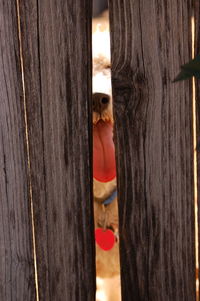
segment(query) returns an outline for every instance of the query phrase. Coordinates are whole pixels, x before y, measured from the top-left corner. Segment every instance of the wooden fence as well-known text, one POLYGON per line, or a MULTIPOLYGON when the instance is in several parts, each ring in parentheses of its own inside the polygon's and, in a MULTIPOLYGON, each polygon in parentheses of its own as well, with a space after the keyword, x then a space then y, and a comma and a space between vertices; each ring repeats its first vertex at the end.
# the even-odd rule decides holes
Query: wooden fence
MULTIPOLYGON (((91 126, 92 122, 91 51, 91 26, 92 0, 0 0, 0 231, 0 301, 91 301, 95 299, 95 278, 92 191, 92 153, 91 126)), ((195 301, 195 239, 192 94, 192 84, 189 80, 175 84, 171 81, 178 73, 181 65, 191 59, 192 38, 191 33, 191 18, 195 4, 196 43, 195 48, 199 53, 199 2, 190 0, 155 0, 151 1, 137 0, 109 0, 111 31, 112 77, 114 105, 120 224, 120 239, 122 294, 123 301, 195 301)), ((200 97, 197 82, 197 96, 200 97)), ((197 106, 198 117, 200 112, 197 106)))

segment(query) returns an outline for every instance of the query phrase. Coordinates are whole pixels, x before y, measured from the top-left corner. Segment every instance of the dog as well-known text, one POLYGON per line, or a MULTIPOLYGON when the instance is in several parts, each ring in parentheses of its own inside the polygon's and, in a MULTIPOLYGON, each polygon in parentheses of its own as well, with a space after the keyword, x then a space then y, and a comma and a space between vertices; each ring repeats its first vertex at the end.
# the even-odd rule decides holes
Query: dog
POLYGON ((110 58, 110 41, 109 34, 108 11, 99 18, 93 20, 93 110, 93 185, 94 207, 95 236, 96 242, 96 264, 97 286, 97 301, 116 301, 121 300, 120 295, 120 277, 119 248, 118 221, 117 187, 116 178, 115 149, 113 139, 113 120, 112 97, 111 81, 110 58), (111 246, 107 246, 107 239, 103 235, 107 233, 112 242, 111 246), (100 238, 98 235, 100 232, 100 238))

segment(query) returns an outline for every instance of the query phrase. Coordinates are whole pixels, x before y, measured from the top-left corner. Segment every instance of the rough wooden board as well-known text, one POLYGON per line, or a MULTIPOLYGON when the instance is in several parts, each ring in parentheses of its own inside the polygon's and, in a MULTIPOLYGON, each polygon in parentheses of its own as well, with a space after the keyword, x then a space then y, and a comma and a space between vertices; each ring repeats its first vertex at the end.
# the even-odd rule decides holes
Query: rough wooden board
POLYGON ((110 0, 111 37, 112 57, 112 74, 116 136, 116 148, 118 167, 119 210, 120 219, 122 276, 122 286, 123 300, 130 301, 170 301, 195 300, 195 271, 194 226, 193 175, 192 110, 191 89, 191 82, 187 81, 175 84, 171 83, 179 71, 180 66, 191 59, 191 33, 190 29, 191 1, 144 1, 139 0, 115 1, 110 0))
POLYGON ((27 155, 26 148, 24 111, 21 70, 20 61, 20 52, 18 34, 17 11, 16 2, 10 0, 4 1, 0 0, 0 5, 0 300, 5 301, 31 301, 35 300, 35 287, 33 258, 32 239, 32 230, 29 191, 27 155))
POLYGON ((24 64, 25 68, 25 82, 28 117, 32 183, 34 208, 39 288, 40 300, 50 301, 77 300, 94 300, 95 292, 95 275, 93 231, 93 224, 91 160, 91 109, 90 105, 91 93, 91 0, 48 1, 22 0, 20 4, 24 64))
MULTIPOLYGON (((197 139, 197 192, 198 200, 197 198, 198 206, 198 239, 200 242, 200 209, 199 211, 200 205, 200 100, 200 84, 199 80, 195 79, 196 89, 196 110, 197 114, 196 115, 197 119, 196 119, 197 139)), ((199 54, 200 52, 200 32, 199 28, 200 24, 200 6, 199 1, 195 1, 194 13, 195 15, 195 55, 199 54)), ((199 254, 199 263, 200 261, 200 243, 199 246, 198 244, 199 248, 198 250, 199 254)), ((198 271, 198 277, 200 277, 199 270, 198 271)))

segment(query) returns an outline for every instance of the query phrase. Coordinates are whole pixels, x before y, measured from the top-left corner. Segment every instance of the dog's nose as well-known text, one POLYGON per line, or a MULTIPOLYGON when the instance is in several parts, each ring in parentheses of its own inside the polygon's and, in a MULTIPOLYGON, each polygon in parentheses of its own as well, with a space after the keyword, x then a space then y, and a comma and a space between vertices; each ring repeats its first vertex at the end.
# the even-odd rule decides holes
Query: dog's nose
POLYGON ((102 93, 94 93, 93 96, 93 111, 98 113, 100 114, 105 110, 106 110, 109 104, 110 100, 110 96, 106 94, 102 93))

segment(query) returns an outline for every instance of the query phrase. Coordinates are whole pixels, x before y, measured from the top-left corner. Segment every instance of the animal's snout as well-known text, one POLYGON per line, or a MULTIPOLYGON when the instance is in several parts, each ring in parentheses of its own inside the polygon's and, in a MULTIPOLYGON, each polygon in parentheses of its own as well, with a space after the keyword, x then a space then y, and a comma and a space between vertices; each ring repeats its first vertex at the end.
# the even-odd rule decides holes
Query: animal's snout
POLYGON ((107 109, 110 101, 110 96, 106 94, 102 93, 94 93, 93 96, 93 111, 96 112, 100 114, 105 110, 107 109))

